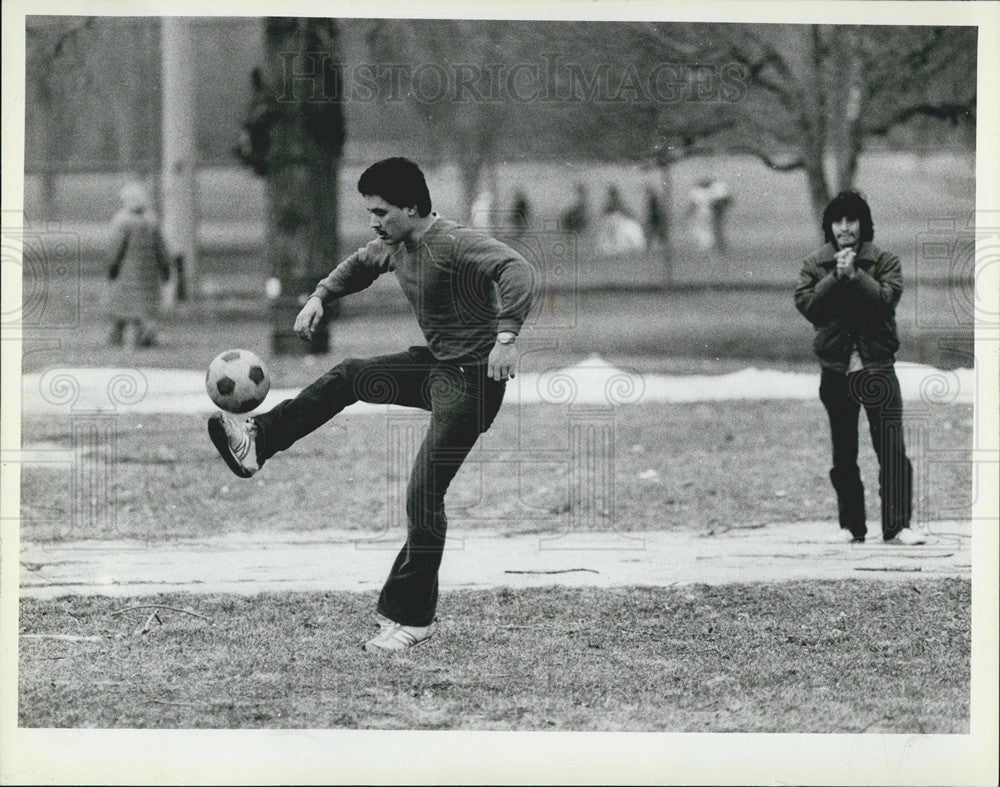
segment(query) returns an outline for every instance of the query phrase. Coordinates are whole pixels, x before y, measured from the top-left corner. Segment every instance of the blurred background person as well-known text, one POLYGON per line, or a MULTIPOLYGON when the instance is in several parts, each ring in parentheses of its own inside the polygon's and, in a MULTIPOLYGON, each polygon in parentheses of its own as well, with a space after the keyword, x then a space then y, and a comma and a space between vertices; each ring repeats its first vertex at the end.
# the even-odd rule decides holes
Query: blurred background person
POLYGON ((721 180, 714 179, 711 186, 710 203, 712 214, 712 230, 714 249, 722 254, 727 251, 726 225, 729 209, 734 201, 727 184, 721 180))
POLYGON ((602 213, 605 216, 616 214, 631 218, 632 214, 626 205, 617 186, 613 184, 608 186, 606 193, 605 202, 602 213))
POLYGON ((642 227, 633 217, 625 204, 617 187, 611 184, 607 191, 603 214, 601 218, 596 237, 596 248, 601 255, 610 256, 644 251, 646 247, 646 238, 642 227))
POLYGON ((516 232, 520 234, 526 231, 528 227, 530 219, 530 208, 526 194, 520 188, 515 192, 511 215, 512 224, 516 232))
POLYGON ((726 183, 713 177, 705 177, 698 181, 689 191, 687 213, 691 221, 691 233, 698 249, 704 251, 713 251, 724 253, 726 249, 725 229, 728 211, 733 201, 732 196, 726 183))
POLYGON ((589 222, 588 194, 585 186, 581 183, 577 183, 575 187, 575 201, 562 215, 562 226, 565 231, 578 234, 583 232, 587 229, 589 222))
POLYGON ((646 190, 646 236, 649 243, 658 247, 665 245, 667 234, 667 218, 656 189, 652 186, 647 185, 646 190))
POLYGON ((147 347, 156 344, 155 321, 160 300, 160 287, 169 278, 169 263, 156 215, 152 210, 148 194, 144 186, 137 183, 128 183, 120 191, 121 208, 112 219, 114 257, 109 267, 111 332, 109 340, 112 345, 119 346, 126 344, 137 347, 147 347))
POLYGON ((708 251, 712 249, 714 244, 714 237, 711 195, 712 178, 702 178, 688 191, 688 202, 686 210, 686 214, 690 221, 690 231, 697 248, 702 251, 708 251))

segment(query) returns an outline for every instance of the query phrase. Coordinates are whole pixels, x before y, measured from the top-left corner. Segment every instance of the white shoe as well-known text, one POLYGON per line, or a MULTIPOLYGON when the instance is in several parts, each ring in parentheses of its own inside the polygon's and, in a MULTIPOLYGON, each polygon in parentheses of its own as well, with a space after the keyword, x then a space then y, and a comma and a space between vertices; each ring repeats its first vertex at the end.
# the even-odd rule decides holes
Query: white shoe
POLYGON ((386 633, 388 629, 400 625, 379 613, 376 612, 375 617, 375 621, 379 628, 380 634, 386 633))
POLYGON ((222 457, 233 472, 239 477, 250 478, 259 468, 256 455, 256 426, 252 417, 240 420, 221 412, 210 416, 208 423, 208 431, 210 438, 222 457))
POLYGON ((864 537, 855 537, 851 531, 845 528, 840 528, 836 536, 832 539, 834 543, 843 543, 847 544, 856 543, 864 543, 865 539, 864 537))
POLYGON ((400 652, 408 650, 428 640, 432 634, 432 626, 419 627, 407 626, 388 621, 388 625, 384 625, 378 636, 367 642, 363 649, 367 652, 400 652))
POLYGON ((907 527, 899 531, 894 538, 886 542, 889 544, 909 546, 927 544, 928 538, 924 535, 916 532, 907 527))

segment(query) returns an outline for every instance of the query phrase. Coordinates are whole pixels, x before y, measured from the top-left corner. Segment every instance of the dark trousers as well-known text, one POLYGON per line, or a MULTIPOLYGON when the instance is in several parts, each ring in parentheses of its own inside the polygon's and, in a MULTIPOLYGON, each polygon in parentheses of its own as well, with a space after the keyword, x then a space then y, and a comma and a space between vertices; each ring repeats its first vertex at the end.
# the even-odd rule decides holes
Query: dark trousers
POLYGON ((480 434, 490 427, 501 405, 506 385, 488 378, 485 363, 439 362, 426 347, 414 347, 406 352, 366 359, 346 359, 295 396, 256 418, 258 462, 262 462, 319 427, 347 406, 358 401, 422 408, 431 412, 431 422, 413 466, 407 490, 408 537, 394 563, 379 597, 378 611, 391 620, 405 625, 424 626, 433 622, 438 597, 438 571, 442 557, 447 527, 443 496, 480 434))
POLYGON ((906 455, 902 423, 902 400, 898 379, 893 368, 866 369, 846 374, 823 368, 821 376, 820 397, 828 413, 831 430, 833 457, 830 479, 837 494, 840 526, 861 539, 866 533, 864 490, 857 462, 858 452, 858 420, 861 407, 866 411, 872 443, 878 459, 883 538, 888 541, 909 524, 912 511, 912 466, 906 455))

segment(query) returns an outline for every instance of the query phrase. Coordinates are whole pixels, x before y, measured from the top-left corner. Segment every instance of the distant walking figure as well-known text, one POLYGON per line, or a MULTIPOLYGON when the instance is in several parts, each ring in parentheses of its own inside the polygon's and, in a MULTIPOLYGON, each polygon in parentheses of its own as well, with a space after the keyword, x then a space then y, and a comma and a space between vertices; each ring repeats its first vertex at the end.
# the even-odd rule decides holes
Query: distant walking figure
POLYGON ((725 252, 727 247, 725 228, 728 211, 734 201, 726 183, 707 176, 699 181, 689 192, 689 199, 687 213, 691 220, 691 231, 698 248, 703 251, 712 251, 725 252))
POLYGON ((511 219, 516 232, 520 234, 526 231, 529 225, 530 217, 530 209, 527 197, 522 190, 518 190, 514 196, 511 219))
POLYGON ((608 187, 602 216, 596 234, 596 247, 599 254, 610 256, 642 252, 646 247, 646 238, 642 226, 632 217, 631 212, 625 204, 617 187, 613 185, 608 187))
POLYGON ((169 264, 156 216, 151 209, 147 192, 143 186, 134 183, 124 186, 120 193, 122 207, 112 220, 114 240, 112 261, 109 267, 111 332, 110 343, 117 346, 124 345, 127 331, 132 330, 132 344, 143 347, 155 344, 155 320, 160 298, 160 284, 169 277, 169 264))
POLYGON ((665 243, 667 238, 667 217, 656 190, 651 186, 646 187, 646 233, 649 241, 659 246, 665 243))
POLYGON ((580 233, 587 229, 589 221, 588 196, 586 188, 581 182, 575 185, 576 197, 574 203, 562 214, 562 226, 565 231, 572 233, 580 233))

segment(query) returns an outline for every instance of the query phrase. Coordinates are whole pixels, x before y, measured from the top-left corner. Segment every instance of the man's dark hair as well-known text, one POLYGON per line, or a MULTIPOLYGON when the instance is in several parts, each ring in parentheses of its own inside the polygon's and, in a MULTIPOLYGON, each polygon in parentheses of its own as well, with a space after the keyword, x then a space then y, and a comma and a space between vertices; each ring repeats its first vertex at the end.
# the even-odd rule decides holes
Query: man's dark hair
POLYGON ((362 196, 377 196, 399 208, 415 207, 419 216, 426 217, 431 211, 431 200, 424 175, 417 164, 405 158, 393 157, 376 162, 363 172, 358 182, 358 190, 362 196))
POLYGON ((825 241, 835 243, 832 228, 833 222, 844 217, 856 219, 860 222, 860 242, 868 242, 873 240, 874 234, 874 225, 870 208, 862 194, 853 190, 846 190, 837 194, 825 208, 822 221, 822 225, 825 241))

